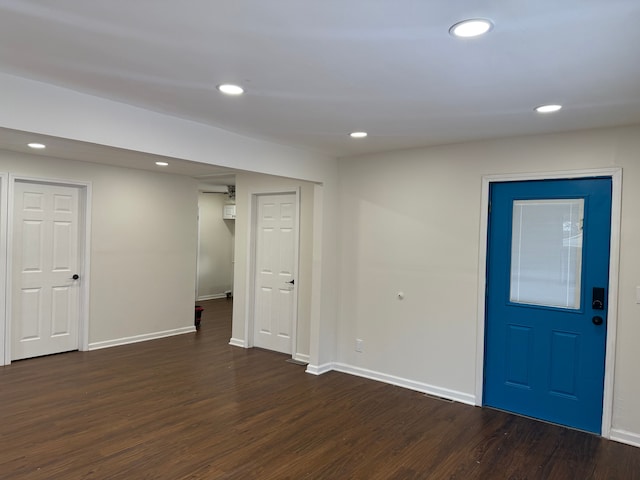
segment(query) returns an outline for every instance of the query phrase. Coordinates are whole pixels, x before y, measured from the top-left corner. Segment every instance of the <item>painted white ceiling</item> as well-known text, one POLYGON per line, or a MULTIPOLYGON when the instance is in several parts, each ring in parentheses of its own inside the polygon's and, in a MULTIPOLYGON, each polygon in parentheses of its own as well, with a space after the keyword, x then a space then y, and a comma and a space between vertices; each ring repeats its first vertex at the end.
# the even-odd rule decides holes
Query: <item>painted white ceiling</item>
POLYGON ((0 0, 0 71, 70 88, 250 136, 342 156, 488 138, 640 123, 640 0, 134 0, 87 1, 83 0, 0 0), (453 22, 472 17, 490 18, 496 25, 487 37, 456 40, 447 33, 453 22), (228 82, 242 84, 248 91, 243 97, 225 97, 216 91, 215 85, 228 82), (565 108, 557 114, 544 116, 532 112, 535 105, 560 102, 565 108), (365 129, 370 136, 362 140, 349 139, 348 132, 365 129))
POLYGON ((222 167, 179 159, 165 157, 89 143, 38 134, 36 137, 32 133, 3 128, 0 128, 0 147, 5 150, 57 158, 110 165, 120 167, 190 176, 196 178, 203 185, 235 185, 235 171, 222 167), (46 144, 46 150, 32 150, 26 145, 35 140, 46 144), (166 167, 159 167, 155 165, 155 161, 164 161, 170 164, 166 167))

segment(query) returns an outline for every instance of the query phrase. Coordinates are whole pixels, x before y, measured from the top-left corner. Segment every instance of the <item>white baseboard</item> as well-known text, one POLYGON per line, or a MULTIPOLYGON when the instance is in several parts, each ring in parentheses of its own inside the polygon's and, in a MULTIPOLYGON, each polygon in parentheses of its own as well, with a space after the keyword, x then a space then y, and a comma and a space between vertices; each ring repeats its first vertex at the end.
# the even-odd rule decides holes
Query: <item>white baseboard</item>
POLYGON ((243 339, 231 338, 229 342, 229 346, 230 345, 238 347, 246 348, 246 343, 243 339))
POLYGON ((124 345, 157 339, 183 334, 195 332, 196 330, 194 326, 187 327, 183 327, 175 329, 139 335, 110 340, 90 343, 87 350, 91 351, 106 348, 124 345))
POLYGON ((226 298, 228 296, 224 293, 218 293, 220 294, 215 294, 211 295, 201 296, 196 299, 196 301, 202 301, 218 299, 226 298))
POLYGON ((328 364, 318 365, 307 365, 306 372, 307 373, 315 375, 321 375, 328 372, 333 370, 333 364, 331 363, 326 363, 328 364))
MULTIPOLYGON (((472 406, 476 406, 476 397, 470 394, 431 385, 362 368, 340 363, 328 363, 319 366, 313 365, 307 365, 306 373, 317 375, 323 374, 333 370, 390 384, 435 396, 455 401, 472 406)), ((610 434, 610 440, 615 441, 637 447, 640 447, 640 433, 636 433, 614 428, 610 434)))
POLYGON ((292 356, 293 360, 301 362, 306 363, 308 364, 310 360, 310 356, 305 354, 297 353, 296 353, 292 356))
POLYGON ((379 381, 431 395, 474 406, 476 405, 476 399, 474 395, 444 388, 391 375, 362 368, 339 363, 333 363, 333 370, 379 381))
POLYGON ((637 447, 640 447, 640 434, 627 431, 619 429, 611 429, 610 439, 618 442, 630 445, 637 447))

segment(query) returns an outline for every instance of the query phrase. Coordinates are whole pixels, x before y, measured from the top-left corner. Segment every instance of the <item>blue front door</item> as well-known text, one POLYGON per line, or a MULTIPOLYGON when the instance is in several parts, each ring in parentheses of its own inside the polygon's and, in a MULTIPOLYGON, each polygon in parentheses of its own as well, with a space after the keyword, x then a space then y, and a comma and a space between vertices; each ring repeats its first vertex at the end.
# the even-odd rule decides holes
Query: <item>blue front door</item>
POLYGON ((491 184, 488 247, 485 355, 483 401, 484 405, 596 433, 601 431, 605 359, 612 183, 610 178, 505 182, 491 184))

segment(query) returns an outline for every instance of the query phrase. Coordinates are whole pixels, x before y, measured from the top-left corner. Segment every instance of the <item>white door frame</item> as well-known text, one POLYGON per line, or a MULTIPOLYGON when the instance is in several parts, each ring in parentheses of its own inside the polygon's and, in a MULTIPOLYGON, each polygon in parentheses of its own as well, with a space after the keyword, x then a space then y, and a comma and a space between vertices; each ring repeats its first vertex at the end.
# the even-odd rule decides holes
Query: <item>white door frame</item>
POLYGON ((612 425, 616 338, 617 332, 620 244, 621 209, 622 197, 622 167, 609 168, 539 173, 531 173, 482 176, 481 215, 479 246, 477 332, 476 363, 476 405, 481 406, 483 397, 484 351, 486 314, 485 308, 488 219, 489 194, 491 182, 563 179, 573 179, 598 176, 612 178, 612 203, 608 297, 607 330, 602 427, 602 436, 610 439, 612 425))
POLYGON ((12 255, 14 208, 14 190, 16 182, 24 182, 69 187, 78 189, 80 203, 79 214, 79 249, 80 265, 79 272, 81 280, 79 288, 78 335, 78 349, 86 352, 89 348, 89 309, 90 273, 91 182, 84 182, 72 180, 33 177, 10 174, 8 182, 7 195, 7 209, 6 262, 6 278, 5 299, 6 305, 3 331, 4 335, 4 365, 9 365, 11 361, 11 323, 10 319, 12 292, 13 285, 10 276, 13 260, 12 255))
POLYGON ((5 173, 0 173, 0 365, 5 365, 5 359, 6 331, 5 326, 8 318, 9 318, 6 300, 7 259, 7 240, 8 204, 8 175, 5 173))
POLYGON ((256 247, 258 216, 258 210, 257 205, 258 197, 272 195, 295 194, 296 214, 296 240, 294 246, 294 279, 296 283, 293 290, 292 351, 292 358, 297 358, 297 336, 299 283, 298 279, 299 265, 300 219, 300 186, 292 189, 271 189, 249 190, 248 195, 248 209, 247 216, 250 221, 248 231, 249 259, 247 271, 247 281, 246 290, 248 294, 246 298, 246 310, 245 322, 246 348, 252 348, 254 344, 254 329, 256 269, 256 247))
POLYGON ((201 192, 198 191, 197 219, 197 235, 196 258, 196 272, 195 291, 194 293, 196 302, 199 302, 198 298, 200 277, 200 255, 201 237, 200 200, 200 196, 201 192))

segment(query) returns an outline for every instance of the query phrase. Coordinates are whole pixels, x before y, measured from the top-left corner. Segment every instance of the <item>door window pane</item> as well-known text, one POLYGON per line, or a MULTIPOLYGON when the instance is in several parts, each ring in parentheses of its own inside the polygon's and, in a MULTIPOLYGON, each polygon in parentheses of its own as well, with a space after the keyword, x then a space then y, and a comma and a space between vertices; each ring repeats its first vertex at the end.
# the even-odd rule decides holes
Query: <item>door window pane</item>
POLYGON ((580 309, 580 283, 581 278, 584 206, 584 199, 564 199, 560 200, 526 200, 514 201, 513 208, 510 297, 510 302, 574 309, 580 309))

